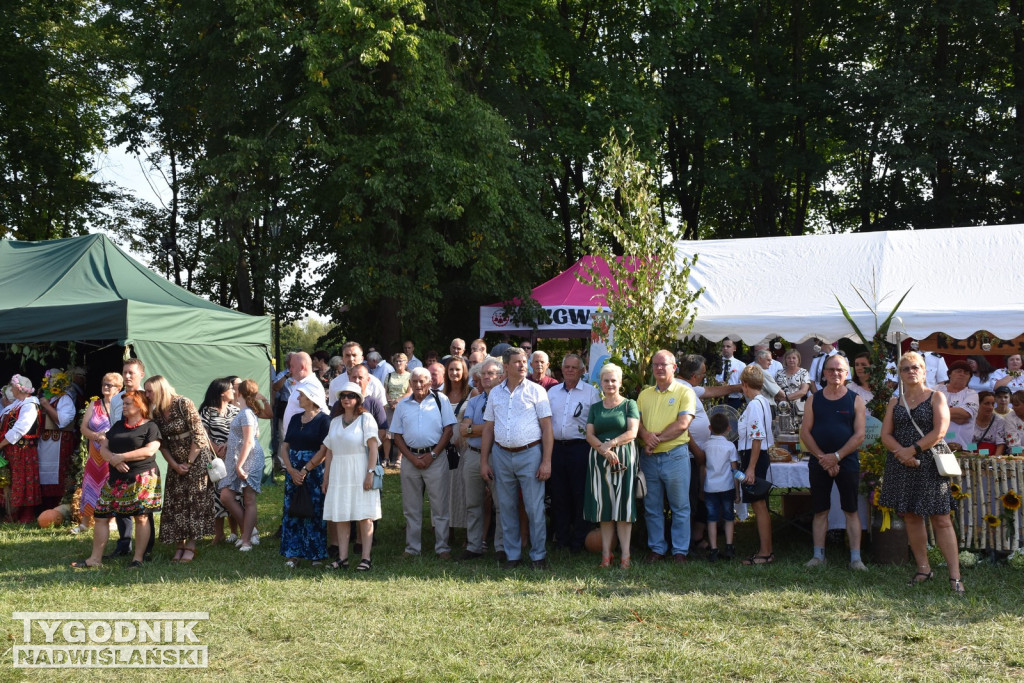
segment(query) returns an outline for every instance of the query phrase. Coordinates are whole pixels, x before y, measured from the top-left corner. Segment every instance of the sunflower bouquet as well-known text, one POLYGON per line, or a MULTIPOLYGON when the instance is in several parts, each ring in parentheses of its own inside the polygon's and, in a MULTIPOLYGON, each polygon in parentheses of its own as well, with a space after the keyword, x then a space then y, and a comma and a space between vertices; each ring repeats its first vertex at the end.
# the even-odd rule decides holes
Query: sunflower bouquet
POLYGON ((48 370, 42 379, 40 388, 43 396, 48 400, 62 395, 66 392, 70 382, 68 375, 64 372, 56 370, 48 370))

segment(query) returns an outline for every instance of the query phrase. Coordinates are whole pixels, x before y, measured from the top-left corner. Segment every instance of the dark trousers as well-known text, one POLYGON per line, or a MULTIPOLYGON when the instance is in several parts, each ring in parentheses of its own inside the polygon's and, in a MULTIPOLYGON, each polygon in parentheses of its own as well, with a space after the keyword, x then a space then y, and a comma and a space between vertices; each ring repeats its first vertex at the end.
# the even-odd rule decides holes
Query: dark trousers
POLYGON ((574 552, 583 549, 586 537, 592 526, 583 518, 587 470, 590 447, 585 440, 555 441, 552 456, 552 472, 549 484, 549 492, 551 500, 551 513, 555 539, 559 547, 567 547, 574 552))

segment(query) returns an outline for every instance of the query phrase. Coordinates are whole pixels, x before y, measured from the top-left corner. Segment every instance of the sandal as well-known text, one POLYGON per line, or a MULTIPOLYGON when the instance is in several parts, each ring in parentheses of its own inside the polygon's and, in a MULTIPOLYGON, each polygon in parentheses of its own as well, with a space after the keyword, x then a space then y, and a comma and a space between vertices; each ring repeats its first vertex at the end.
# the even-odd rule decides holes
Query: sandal
POLYGON ((182 554, 182 556, 178 559, 179 563, 183 564, 192 562, 196 558, 196 553, 195 549, 184 548, 182 554), (183 553, 191 553, 191 557, 185 557, 183 553))
POLYGON ((174 556, 170 561, 172 563, 177 563, 181 561, 183 554, 186 550, 183 548, 178 548, 174 556))
POLYGON ((78 561, 72 562, 70 566, 74 569, 92 569, 97 568, 102 566, 102 564, 92 565, 88 565, 88 558, 78 561))
POLYGON ((920 583, 930 580, 934 577, 934 571, 930 571, 926 573, 924 572, 918 572, 912 577, 908 583, 908 586, 914 586, 920 583))
POLYGON ((331 570, 345 569, 346 571, 349 567, 349 561, 347 557, 343 559, 337 560, 327 565, 327 568, 331 570))
POLYGON ((601 563, 599 564, 599 568, 605 569, 606 568, 610 568, 613 560, 613 555, 603 556, 601 563))
POLYGON ((620 563, 620 569, 631 569, 631 557, 622 557, 620 563))
POLYGON ((962 595, 966 592, 962 580, 959 578, 950 578, 949 581, 951 585, 951 589, 955 594, 962 595))
POLYGON ((770 564, 774 562, 774 553, 770 553, 767 555, 760 555, 754 554, 745 559, 742 563, 744 565, 759 565, 770 564))
POLYGON ((369 571, 372 567, 372 563, 371 559, 367 558, 362 558, 356 567, 356 571, 364 572, 369 571))
POLYGON ((143 562, 139 560, 134 560, 128 564, 126 568, 131 569, 137 569, 143 567, 143 562))
POLYGON ((289 558, 291 559, 286 560, 285 564, 287 568, 291 569, 295 569, 299 566, 299 562, 297 559, 293 559, 289 558))

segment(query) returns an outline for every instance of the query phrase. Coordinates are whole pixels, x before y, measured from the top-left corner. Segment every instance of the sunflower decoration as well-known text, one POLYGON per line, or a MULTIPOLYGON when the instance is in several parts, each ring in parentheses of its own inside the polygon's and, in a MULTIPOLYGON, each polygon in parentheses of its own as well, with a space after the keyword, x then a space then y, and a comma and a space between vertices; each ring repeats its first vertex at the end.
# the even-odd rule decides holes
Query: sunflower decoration
POLYGON ((971 496, 969 493, 964 492, 960 484, 954 483, 950 483, 950 492, 954 500, 962 500, 971 496))
POLYGON ((53 369, 46 372, 41 382, 41 390, 44 397, 50 399, 63 395, 66 391, 70 383, 70 379, 66 372, 53 369))
POLYGON ((881 493, 880 488, 876 488, 871 497, 871 501, 874 506, 882 516, 882 522, 879 531, 885 532, 891 528, 891 517, 894 509, 890 507, 884 507, 879 504, 881 493))
POLYGON ((1004 508, 1009 511, 1017 511, 1021 506, 1021 498, 1014 490, 1008 490, 1000 499, 1004 508))
POLYGON ((994 529, 998 528, 1001 524, 1001 519, 997 515, 987 514, 984 516, 984 520, 990 529, 994 529))

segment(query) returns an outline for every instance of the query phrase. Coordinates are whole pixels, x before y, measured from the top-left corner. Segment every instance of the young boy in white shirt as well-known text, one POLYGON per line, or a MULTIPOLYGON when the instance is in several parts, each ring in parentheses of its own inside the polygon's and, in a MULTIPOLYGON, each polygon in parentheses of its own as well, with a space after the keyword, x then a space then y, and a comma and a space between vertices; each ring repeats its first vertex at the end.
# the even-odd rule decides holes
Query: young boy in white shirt
POLYGON ((734 533, 734 515, 735 483, 733 474, 737 469, 740 461, 735 445, 725 437, 730 428, 728 419, 724 414, 716 413, 709 418, 711 435, 704 446, 706 458, 705 503, 707 510, 707 535, 710 545, 708 560, 715 563, 719 557, 717 525, 720 518, 724 521, 726 544, 722 557, 731 560, 735 554, 733 541, 734 533))

